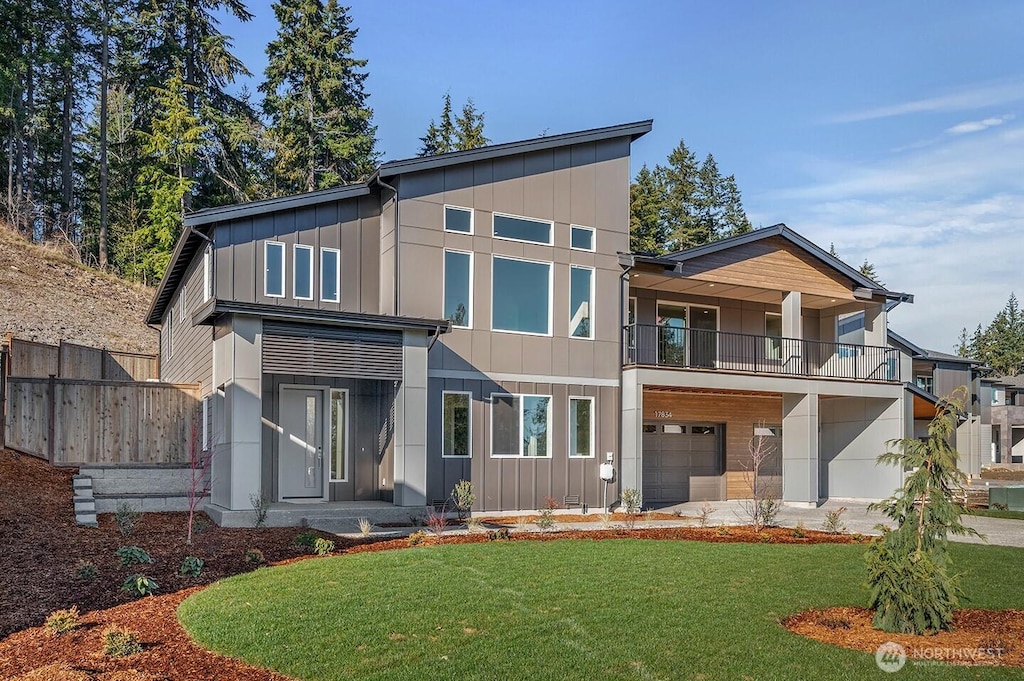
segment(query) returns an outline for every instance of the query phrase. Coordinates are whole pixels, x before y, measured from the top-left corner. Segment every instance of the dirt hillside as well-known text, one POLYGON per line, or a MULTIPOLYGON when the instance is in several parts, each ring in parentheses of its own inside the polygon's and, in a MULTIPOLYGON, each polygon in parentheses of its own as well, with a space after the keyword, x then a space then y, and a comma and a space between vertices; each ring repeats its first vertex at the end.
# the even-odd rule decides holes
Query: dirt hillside
POLYGON ((61 340, 96 347, 155 354, 158 349, 158 334, 145 325, 143 319, 153 296, 153 289, 127 282, 109 274, 78 264, 52 249, 30 243, 0 223, 0 335, 11 332, 20 338, 53 344, 61 340))

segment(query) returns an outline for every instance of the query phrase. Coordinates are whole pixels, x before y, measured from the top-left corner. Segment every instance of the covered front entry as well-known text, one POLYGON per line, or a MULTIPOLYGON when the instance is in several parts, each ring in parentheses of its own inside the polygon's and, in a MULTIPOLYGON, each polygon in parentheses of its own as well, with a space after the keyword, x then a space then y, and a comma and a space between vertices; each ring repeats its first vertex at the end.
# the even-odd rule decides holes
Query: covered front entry
POLYGON ((718 500, 723 499, 723 426, 719 424, 646 421, 643 427, 643 498, 646 505, 666 505, 691 501, 718 500))
POLYGON ((324 456, 325 434, 325 389, 296 386, 282 386, 280 394, 279 469, 279 500, 325 499, 325 460, 324 456))

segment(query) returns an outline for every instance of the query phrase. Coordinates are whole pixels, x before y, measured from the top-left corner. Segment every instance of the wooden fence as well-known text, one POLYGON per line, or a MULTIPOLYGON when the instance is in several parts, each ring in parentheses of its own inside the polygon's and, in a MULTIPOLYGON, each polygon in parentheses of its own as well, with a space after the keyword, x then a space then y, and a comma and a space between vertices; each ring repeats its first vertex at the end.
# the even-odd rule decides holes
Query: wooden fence
POLYGON ((6 379, 5 441, 8 448, 45 459, 56 465, 107 464, 187 464, 189 460, 189 445, 194 433, 199 433, 199 386, 148 382, 101 381, 63 378, 27 378, 10 375, 6 379))
POLYGON ((159 362, 155 355, 114 351, 64 342, 56 346, 13 338, 8 341, 9 364, 7 374, 13 377, 25 377, 46 378, 52 375, 62 378, 116 381, 146 381, 159 379, 159 362))

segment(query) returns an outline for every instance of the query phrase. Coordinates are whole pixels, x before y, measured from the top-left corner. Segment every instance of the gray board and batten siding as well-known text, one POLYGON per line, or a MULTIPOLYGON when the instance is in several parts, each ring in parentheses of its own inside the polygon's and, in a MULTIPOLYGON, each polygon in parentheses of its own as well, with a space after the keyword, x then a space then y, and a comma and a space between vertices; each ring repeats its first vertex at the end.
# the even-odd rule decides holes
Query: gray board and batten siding
POLYGON ((199 249, 186 269, 182 284, 174 295, 164 315, 160 330, 161 381, 176 383, 197 383, 201 386, 200 395, 205 397, 212 391, 214 331, 211 325, 193 325, 192 317, 204 304, 204 270, 203 249, 199 249), (173 315, 172 323, 167 323, 168 315, 173 315), (184 295, 184 306, 181 299, 184 295))

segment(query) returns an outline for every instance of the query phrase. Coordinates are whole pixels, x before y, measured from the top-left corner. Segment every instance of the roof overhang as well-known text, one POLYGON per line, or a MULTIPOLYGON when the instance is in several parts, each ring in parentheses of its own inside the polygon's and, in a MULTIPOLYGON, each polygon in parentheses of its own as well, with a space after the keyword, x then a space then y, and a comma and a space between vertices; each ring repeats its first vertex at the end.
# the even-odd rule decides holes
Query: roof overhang
POLYGON ((369 183, 359 183, 321 190, 219 207, 209 208, 186 215, 183 224, 187 226, 196 226, 265 214, 333 201, 355 198, 371 194, 369 183))
POLYGON ((431 335, 447 334, 451 329, 451 321, 444 319, 434 319, 362 313, 328 311, 312 309, 284 307, 259 303, 251 303, 211 300, 195 312, 192 318, 193 325, 211 325, 219 317, 226 314, 243 314, 259 316, 269 320, 367 329, 424 331, 431 335))
POLYGON ((195 255, 202 245, 210 240, 208 234, 210 227, 204 230, 191 226, 185 226, 180 236, 146 315, 145 320, 148 325, 160 324, 164 313, 195 255))

